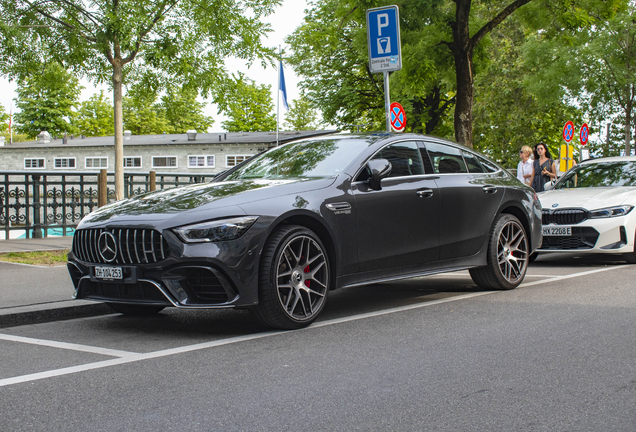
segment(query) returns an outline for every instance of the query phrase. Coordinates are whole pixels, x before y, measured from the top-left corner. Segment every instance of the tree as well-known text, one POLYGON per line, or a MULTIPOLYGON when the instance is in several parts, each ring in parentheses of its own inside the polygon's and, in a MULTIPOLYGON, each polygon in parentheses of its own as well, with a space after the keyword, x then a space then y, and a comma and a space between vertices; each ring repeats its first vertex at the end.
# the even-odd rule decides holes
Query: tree
POLYGON ((199 132, 207 132, 214 122, 212 118, 203 114, 203 110, 206 104, 202 102, 197 101, 197 94, 195 90, 184 88, 186 89, 170 89, 167 94, 162 97, 161 102, 161 108, 165 118, 169 126, 168 133, 185 133, 189 130, 195 130, 199 132))
POLYGON ((39 71, 31 76, 18 81, 16 107, 20 110, 13 115, 16 123, 16 130, 27 135, 31 138, 35 138, 41 131, 47 131, 52 135, 61 135, 67 132, 74 132, 73 126, 70 121, 74 114, 73 108, 77 105, 82 88, 79 84, 79 80, 71 73, 67 72, 57 61, 42 65, 39 71))
MULTIPOLYGON (((448 130, 445 118, 450 108, 455 107, 452 127, 457 142, 473 146, 473 124, 474 80, 482 62, 491 57, 485 46, 492 32, 513 14, 520 14, 532 29, 542 29, 549 36, 562 33, 570 34, 576 30, 604 20, 621 7, 625 0, 496 0, 492 1, 464 0, 406 0, 400 3, 400 19, 402 43, 403 68, 391 77, 392 100, 397 94, 407 111, 407 130, 432 132, 444 136, 448 130)), ((367 65, 366 30, 364 14, 367 9, 385 5, 390 2, 377 0, 327 0, 314 3, 304 23, 288 40, 294 52, 290 59, 296 70, 305 80, 300 86, 314 104, 321 108, 328 122, 333 118, 350 124, 359 119, 370 120, 377 127, 379 118, 383 120, 381 75, 371 76, 367 65)))
POLYGON ((199 90, 203 97, 212 93, 215 101, 223 100, 228 82, 227 73, 223 67, 223 57, 232 56, 250 61, 259 59, 264 62, 273 57, 272 50, 261 45, 260 37, 270 30, 269 25, 261 22, 261 18, 271 13, 280 0, 96 0, 56 0, 41 2, 30 0, 0 0, 0 29, 7 44, 0 46, 0 65, 4 73, 14 77, 28 75, 35 60, 49 56, 80 71, 97 83, 109 82, 113 85, 115 153, 115 186, 117 199, 123 199, 123 123, 122 110, 124 82, 138 82, 154 93, 167 84, 199 90))
POLYGON ((235 82, 234 89, 224 104, 220 105, 220 111, 231 119, 222 123, 223 127, 229 132, 248 132, 271 131, 276 129, 276 118, 273 113, 274 107, 273 101, 271 95, 271 85, 256 85, 254 81, 246 78, 241 72, 233 76, 235 82))
POLYGON ((291 104, 285 118, 284 127, 289 130, 296 131, 311 130, 315 130, 319 128, 318 121, 318 115, 315 109, 311 105, 309 101, 305 98, 301 97, 301 98, 294 100, 291 104))
POLYGON ((582 123, 582 111, 571 99, 546 97, 541 94, 536 94, 527 83, 528 78, 536 75, 541 63, 525 61, 524 50, 527 41, 537 37, 538 33, 525 25, 518 18, 512 17, 492 31, 491 38, 486 44, 491 57, 482 63, 480 71, 475 78, 474 131, 474 146, 503 165, 512 168, 519 162, 518 150, 524 145, 532 146, 539 142, 543 142, 550 148, 553 155, 558 155, 559 147, 562 143, 561 130, 567 120, 573 120, 577 125, 582 123))
POLYGON ((112 134, 114 125, 113 118, 113 107, 106 99, 103 90, 98 93, 93 94, 87 101, 81 102, 77 113, 72 120, 72 124, 79 133, 88 136, 107 136, 112 134))
POLYGON ((125 130, 130 130, 133 135, 146 135, 168 133, 169 125, 164 112, 159 105, 155 103, 155 95, 151 93, 144 93, 137 89, 127 93, 130 95, 123 98, 123 122, 125 130))

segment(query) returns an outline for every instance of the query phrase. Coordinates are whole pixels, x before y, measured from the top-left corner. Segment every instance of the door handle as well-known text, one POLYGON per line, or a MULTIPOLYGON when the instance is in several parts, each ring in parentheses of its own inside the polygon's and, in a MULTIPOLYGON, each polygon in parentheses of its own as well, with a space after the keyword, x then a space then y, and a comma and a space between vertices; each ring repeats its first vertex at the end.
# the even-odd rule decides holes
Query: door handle
POLYGON ((490 185, 486 185, 482 187, 482 190, 486 193, 496 193, 497 191, 497 187, 490 185))
POLYGON ((429 189, 421 189, 416 192, 419 197, 422 198, 428 198, 432 196, 433 196, 433 190, 429 189))

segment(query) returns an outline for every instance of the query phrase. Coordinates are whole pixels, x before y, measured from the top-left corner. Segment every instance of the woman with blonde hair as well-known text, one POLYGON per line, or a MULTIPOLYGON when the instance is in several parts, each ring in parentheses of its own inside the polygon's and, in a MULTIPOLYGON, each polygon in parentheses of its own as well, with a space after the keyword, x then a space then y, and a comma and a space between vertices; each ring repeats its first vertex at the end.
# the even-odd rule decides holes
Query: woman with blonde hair
POLYGON ((529 186, 532 176, 533 163, 530 157, 532 153, 532 149, 528 146, 522 146, 522 147, 519 153, 521 160, 518 165, 517 170, 517 178, 523 183, 529 186))

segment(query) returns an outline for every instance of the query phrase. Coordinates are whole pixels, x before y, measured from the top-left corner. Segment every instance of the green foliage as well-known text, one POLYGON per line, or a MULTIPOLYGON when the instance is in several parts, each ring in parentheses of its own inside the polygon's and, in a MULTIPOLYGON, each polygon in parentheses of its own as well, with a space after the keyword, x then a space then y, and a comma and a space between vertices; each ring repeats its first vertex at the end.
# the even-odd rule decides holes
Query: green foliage
POLYGON ((563 141, 561 136, 563 125, 570 119, 578 125, 582 124, 582 112, 564 98, 554 98, 552 94, 535 93, 526 82, 528 77, 534 76, 541 65, 524 62, 522 49, 527 41, 537 37, 537 32, 530 29, 517 19, 511 18, 493 31, 489 45, 491 60, 483 63, 482 69, 475 79, 474 132, 474 146, 506 167, 515 168, 519 160, 518 151, 524 144, 532 147, 540 141, 548 145, 552 155, 556 158, 559 153, 559 148, 563 141))
POLYGON ((317 110, 312 107, 309 101, 305 98, 302 97, 291 102, 290 106, 285 118, 284 127, 285 129, 295 131, 312 130, 316 130, 320 127, 318 123, 318 117, 317 110))
POLYGON ((8 132, 9 126, 9 114, 5 112, 4 106, 0 103, 0 133, 7 132, 8 132))
POLYGON ((134 0, 102 1, 76 0, 33 3, 27 0, 0 0, 0 33, 3 39, 0 45, 0 70, 13 77, 28 76, 40 59, 49 57, 78 70, 97 83, 112 82, 113 68, 118 65, 124 68, 124 80, 130 85, 136 83, 155 90, 181 86, 200 90, 200 94, 223 98, 218 88, 228 81, 222 59, 232 56, 251 62, 254 58, 265 62, 272 57, 272 49, 261 45, 260 37, 271 31, 269 24, 261 22, 262 18, 272 13, 281 0, 192 0, 144 1, 134 0))
POLYGON ((276 130, 276 118, 274 114, 274 105, 271 96, 271 85, 256 85, 254 81, 246 78, 242 73, 238 73, 234 78, 234 88, 224 104, 219 105, 220 111, 229 117, 231 120, 223 121, 222 126, 229 132, 246 132, 269 131, 276 130))
POLYGON ((171 88, 166 95, 161 98, 161 107, 167 122, 169 126, 168 133, 185 133, 189 130, 195 130, 199 132, 207 132, 214 122, 213 118, 203 115, 203 110, 207 104, 197 101, 197 93, 193 89, 181 88, 177 90, 171 88))
POLYGON ((70 120, 74 115, 73 109, 78 103, 78 99, 82 88, 74 75, 66 70, 58 62, 52 62, 43 64, 38 72, 18 81, 16 107, 21 111, 14 113, 14 119, 16 123, 16 130, 34 139, 42 131, 48 131, 52 136, 75 132, 70 120))
POLYGON ((81 103, 79 109, 72 122, 78 133, 88 136, 105 136, 112 135, 114 127, 113 116, 113 107, 106 99, 102 90, 100 93, 93 94, 88 100, 81 103))
POLYGON ((124 130, 130 130, 133 135, 146 135, 168 133, 169 125, 161 106, 155 103, 155 95, 132 92, 128 96, 123 98, 123 116, 124 130))

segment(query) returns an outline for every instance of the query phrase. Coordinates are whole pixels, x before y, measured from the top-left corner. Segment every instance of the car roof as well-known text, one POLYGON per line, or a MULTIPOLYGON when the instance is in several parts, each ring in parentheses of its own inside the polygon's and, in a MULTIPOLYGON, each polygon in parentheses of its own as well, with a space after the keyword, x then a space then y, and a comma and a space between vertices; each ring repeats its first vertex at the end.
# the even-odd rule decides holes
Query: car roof
POLYGON ((636 156, 617 156, 613 157, 609 157, 590 159, 585 160, 581 162, 581 164, 585 164, 603 162, 616 162, 623 161, 623 162, 627 161, 636 162, 636 156))

